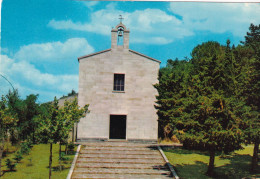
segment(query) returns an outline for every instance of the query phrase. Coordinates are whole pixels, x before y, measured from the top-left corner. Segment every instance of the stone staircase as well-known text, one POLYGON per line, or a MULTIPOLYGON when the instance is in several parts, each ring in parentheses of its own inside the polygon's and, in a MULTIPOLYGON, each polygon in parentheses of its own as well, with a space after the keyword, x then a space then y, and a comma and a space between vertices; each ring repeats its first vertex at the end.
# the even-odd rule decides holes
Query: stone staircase
POLYGON ((155 145, 133 143, 123 142, 93 142, 91 143, 85 143, 85 145, 82 145, 79 155, 77 159, 75 168, 72 175, 72 179, 89 178, 128 178, 172 178, 171 173, 166 164, 163 158, 155 145))

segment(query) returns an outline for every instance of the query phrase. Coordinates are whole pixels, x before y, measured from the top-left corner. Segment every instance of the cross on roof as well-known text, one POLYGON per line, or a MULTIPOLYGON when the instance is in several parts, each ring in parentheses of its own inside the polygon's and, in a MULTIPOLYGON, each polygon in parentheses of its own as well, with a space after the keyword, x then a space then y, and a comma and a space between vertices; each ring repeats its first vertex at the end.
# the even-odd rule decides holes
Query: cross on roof
POLYGON ((122 23, 122 20, 125 18, 122 18, 122 15, 119 15, 120 23, 122 23))

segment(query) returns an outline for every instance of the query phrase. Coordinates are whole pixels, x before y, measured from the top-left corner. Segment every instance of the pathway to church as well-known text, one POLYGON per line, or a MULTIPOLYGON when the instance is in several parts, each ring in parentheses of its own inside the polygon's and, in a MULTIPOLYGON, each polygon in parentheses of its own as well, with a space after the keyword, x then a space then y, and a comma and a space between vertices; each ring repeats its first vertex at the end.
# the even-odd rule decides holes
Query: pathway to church
POLYGON ((170 170, 168 168, 164 159, 160 153, 156 145, 143 144, 126 142, 93 142, 89 143, 85 143, 81 147, 72 176, 73 179, 86 178, 151 178, 172 178, 170 170))

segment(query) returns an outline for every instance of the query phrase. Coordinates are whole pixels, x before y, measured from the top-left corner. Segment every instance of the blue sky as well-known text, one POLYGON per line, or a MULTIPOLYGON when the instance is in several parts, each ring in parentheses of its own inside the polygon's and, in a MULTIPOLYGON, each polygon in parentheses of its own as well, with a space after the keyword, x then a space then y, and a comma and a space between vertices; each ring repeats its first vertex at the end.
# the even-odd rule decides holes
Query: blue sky
MULTIPOLYGON (((110 36, 111 28, 116 26, 119 22, 118 18, 120 14, 124 17, 123 23, 130 29, 130 48, 144 54, 162 61, 161 66, 165 66, 167 59, 170 59, 190 57, 191 50, 197 45, 207 41, 212 40, 225 44, 226 40, 230 39, 233 44, 237 45, 240 41, 244 39, 250 23, 260 24, 260 3, 221 3, 175 2, 149 2, 87 1, 37 0, 3 0, 1 12, 1 49, 0 74, 4 75, 19 91, 20 95, 24 98, 30 94, 39 94, 39 102, 44 102, 52 100, 55 96, 60 97, 64 94, 68 93, 73 89, 78 91, 78 64, 77 57, 110 48, 110 36)), ((4 79, 0 77, 0 95, 6 94, 10 86, 4 79)))

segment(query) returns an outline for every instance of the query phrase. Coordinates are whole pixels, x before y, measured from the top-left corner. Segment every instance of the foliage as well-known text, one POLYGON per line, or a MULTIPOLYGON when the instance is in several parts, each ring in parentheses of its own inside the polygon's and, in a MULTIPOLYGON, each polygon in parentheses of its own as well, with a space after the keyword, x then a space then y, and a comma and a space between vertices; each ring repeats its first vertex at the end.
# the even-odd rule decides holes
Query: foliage
POLYGON ((258 155, 259 151, 260 135, 260 25, 255 25, 251 24, 249 28, 250 32, 247 32, 247 35, 245 37, 245 42, 242 42, 245 46, 238 51, 237 56, 246 60, 245 66, 246 70, 246 78, 243 82, 241 87, 243 90, 243 99, 246 103, 246 105, 250 108, 245 115, 244 125, 246 141, 249 143, 254 143, 255 145, 254 150, 254 154, 252 159, 251 170, 256 171, 258 167, 258 162, 259 160, 258 155), (245 53, 241 56, 242 51, 245 53))
POLYGON ((157 97, 158 102, 157 100, 158 106, 157 104, 156 109, 158 109, 157 113, 159 117, 159 137, 170 137, 169 135, 172 135, 172 133, 170 134, 171 129, 171 121, 170 116, 173 111, 171 110, 175 107, 174 106, 179 104, 183 94, 179 92, 185 88, 184 83, 188 77, 187 76, 189 72, 190 68, 190 63, 187 62, 189 61, 175 59, 175 61, 171 60, 167 60, 167 65, 165 68, 161 68, 159 72, 159 84, 154 85, 157 90, 159 94, 157 97))
POLYGON ((31 147, 32 149, 32 144, 29 142, 22 142, 21 145, 21 149, 20 150, 21 154, 27 154, 28 155, 30 151, 31 147))
POLYGON ((192 148, 203 149, 209 151, 211 155, 207 174, 213 175, 214 160, 216 151, 221 151, 228 153, 240 148, 243 141, 243 132, 240 128, 242 121, 242 113, 247 110, 243 102, 236 95, 241 93, 239 89, 236 89, 238 82, 236 78, 235 62, 233 56, 232 50, 230 47, 230 41, 227 41, 227 46, 222 46, 216 42, 210 42, 204 43, 195 47, 192 52, 192 58, 189 62, 183 63, 184 67, 175 62, 175 67, 170 64, 166 66, 172 70, 167 70, 168 75, 163 76, 159 76, 159 84, 155 86, 159 93, 157 104, 159 119, 165 121, 173 130, 173 131, 183 143, 185 148, 192 148))
POLYGON ((16 151, 15 157, 13 159, 18 163, 23 159, 22 154, 19 150, 17 153, 16 151))
POLYGON ((43 141, 50 144, 49 169, 49 177, 51 177, 52 155, 52 145, 58 142, 62 142, 67 140, 71 129, 74 125, 74 123, 79 122, 80 118, 83 117, 88 110, 88 105, 86 105, 82 108, 79 107, 77 103, 77 98, 75 99, 71 102, 65 101, 64 106, 59 108, 58 103, 58 99, 57 101, 56 96, 54 100, 52 103, 44 105, 42 112, 43 111, 42 115, 39 116, 41 122, 41 126, 43 126, 39 129, 39 133, 41 134, 43 141))
POLYGON ((68 96, 72 96, 76 94, 77 94, 75 90, 71 89, 73 90, 69 93, 68 92, 68 96))
POLYGON ((63 99, 68 97, 73 96, 77 94, 76 91, 72 89, 72 91, 66 95, 64 97, 64 95, 59 99, 63 99))
POLYGON ((6 160, 6 165, 9 170, 12 171, 15 169, 16 165, 16 163, 14 163, 9 159, 6 160))
POLYGON ((85 115, 88 111, 88 105, 85 105, 85 106, 81 108, 78 106, 78 101, 76 97, 73 101, 69 102, 70 101, 65 101, 64 106, 60 108, 60 112, 58 117, 59 119, 57 125, 60 138, 60 142, 62 142, 66 143, 67 139, 68 141, 69 134, 75 123, 78 123, 81 118, 85 116, 85 115))
POLYGON ((255 25, 251 24, 243 45, 235 46, 230 47, 230 42, 228 39, 225 47, 216 42, 209 42, 196 46, 191 53, 192 59, 188 61, 169 60, 165 68, 160 69, 159 82, 155 86, 158 91, 157 102, 156 108, 158 109, 159 122, 161 124, 159 132, 165 136, 171 133, 171 135, 177 135, 186 148, 192 148, 203 149, 209 151, 211 155, 207 174, 212 175, 213 173, 214 159, 215 151, 222 151, 228 153, 240 148, 242 142, 255 143, 254 153, 252 161, 252 171, 257 170, 260 130, 259 112, 260 100, 260 39, 260 25, 255 25))
POLYGON ((1 166, 4 149, 5 145, 5 141, 7 137, 7 135, 9 131, 13 131, 15 129, 16 125, 17 118, 16 114, 12 114, 12 111, 8 105, 6 97, 2 96, 0 103, 0 176, 2 175, 1 166))
POLYGON ((73 143, 69 143, 68 146, 68 150, 70 151, 74 151, 75 145, 73 143))
POLYGON ((8 130, 13 130, 16 125, 17 119, 17 115, 15 114, 13 114, 13 112, 9 106, 8 107, 8 102, 6 98, 7 97, 2 96, 2 98, 0 102, 0 139, 5 138, 7 138, 6 137, 8 130))
POLYGON ((34 134, 38 124, 37 124, 35 120, 34 121, 35 116, 39 115, 39 104, 36 103, 37 99, 38 99, 38 95, 34 95, 32 94, 26 97, 25 101, 21 99, 18 93, 18 90, 12 91, 14 92, 9 91, 9 92, 6 96, 6 98, 7 104, 12 114, 17 116, 17 125, 16 130, 12 130, 10 131, 11 137, 11 141, 16 142, 20 140, 24 140, 29 138, 30 137, 32 138, 33 142, 35 142, 35 138, 34 134))
POLYGON ((60 157, 59 155, 59 160, 64 161, 70 160, 69 159, 69 158, 65 156, 67 155, 63 152, 62 151, 60 157))

